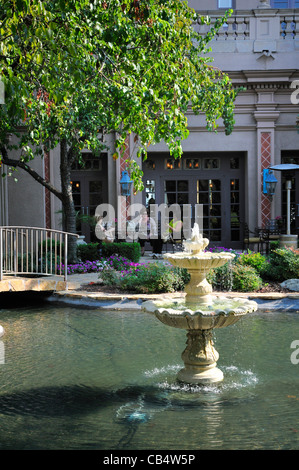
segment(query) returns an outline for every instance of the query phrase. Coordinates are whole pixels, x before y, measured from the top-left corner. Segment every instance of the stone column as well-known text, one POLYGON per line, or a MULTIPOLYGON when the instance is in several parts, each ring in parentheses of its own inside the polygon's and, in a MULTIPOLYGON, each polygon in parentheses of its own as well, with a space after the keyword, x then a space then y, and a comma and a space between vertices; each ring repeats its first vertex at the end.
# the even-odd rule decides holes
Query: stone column
POLYGON ((258 93, 258 97, 257 110, 254 114, 257 125, 257 183, 258 205, 258 225, 261 227, 265 226, 268 221, 273 218, 274 210, 271 203, 271 198, 267 195, 263 194, 263 170, 274 164, 275 165, 274 154, 275 123, 280 113, 276 111, 276 105, 274 102, 274 91, 264 91, 260 90, 258 93))
POLYGON ((117 192, 119 195, 118 199, 117 216, 117 226, 118 234, 120 238, 126 238, 126 227, 127 219, 128 207, 131 202, 131 196, 127 197, 121 196, 121 190, 119 182, 122 176, 122 172, 127 169, 127 165, 126 160, 130 158, 130 139, 128 135, 125 145, 125 149, 123 155, 119 157, 119 171, 117 177, 117 186, 118 184, 117 192))

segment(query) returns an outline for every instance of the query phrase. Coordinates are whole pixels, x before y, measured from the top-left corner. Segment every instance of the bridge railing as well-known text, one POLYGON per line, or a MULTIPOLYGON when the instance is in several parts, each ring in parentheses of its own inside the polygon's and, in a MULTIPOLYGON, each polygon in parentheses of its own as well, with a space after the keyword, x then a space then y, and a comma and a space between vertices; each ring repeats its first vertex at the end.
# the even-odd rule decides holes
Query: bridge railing
POLYGON ((17 226, 0 226, 0 282, 4 275, 45 276, 55 275, 62 276, 67 280, 68 252, 68 239, 72 236, 78 237, 78 235, 66 232, 50 229, 33 227, 17 226))

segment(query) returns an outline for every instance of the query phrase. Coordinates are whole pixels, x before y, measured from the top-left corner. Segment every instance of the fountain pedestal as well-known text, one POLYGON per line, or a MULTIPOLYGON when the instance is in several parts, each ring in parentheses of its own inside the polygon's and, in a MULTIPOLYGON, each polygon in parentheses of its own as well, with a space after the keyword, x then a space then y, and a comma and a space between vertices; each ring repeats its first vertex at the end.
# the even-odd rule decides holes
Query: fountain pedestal
POLYGON ((185 286, 186 298, 186 303, 195 304, 199 305, 202 304, 210 304, 212 301, 212 287, 206 279, 206 270, 194 269, 189 268, 190 279, 189 283, 185 286))
POLYGON ((184 362, 185 367, 179 371, 177 378, 180 381, 191 384, 197 384, 216 383, 223 380, 223 374, 221 370, 216 367, 219 356, 213 345, 212 336, 212 330, 189 330, 187 334, 187 346, 181 356, 184 362))

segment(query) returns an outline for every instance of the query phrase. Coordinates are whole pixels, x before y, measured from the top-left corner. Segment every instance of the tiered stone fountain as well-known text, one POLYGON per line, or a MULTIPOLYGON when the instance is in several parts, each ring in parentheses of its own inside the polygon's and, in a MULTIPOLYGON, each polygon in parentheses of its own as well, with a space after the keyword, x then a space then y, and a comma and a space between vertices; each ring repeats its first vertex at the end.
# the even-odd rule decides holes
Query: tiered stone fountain
POLYGON ((179 381, 191 384, 203 384, 216 383, 223 380, 223 372, 216 367, 219 356, 213 345, 213 329, 225 327, 235 323, 246 314, 257 310, 257 303, 246 299, 228 299, 223 296, 212 296, 212 286, 206 281, 206 276, 211 269, 219 267, 234 258, 234 254, 225 252, 211 253, 203 251, 210 242, 202 236, 196 223, 192 230, 191 238, 184 243, 184 251, 172 254, 168 253, 163 257, 175 266, 187 269, 190 274, 190 281, 185 289, 186 296, 183 300, 173 303, 168 298, 158 301, 148 301, 143 304, 144 309, 154 313, 158 319, 166 325, 187 330, 187 346, 182 355, 185 366, 177 375, 179 381))

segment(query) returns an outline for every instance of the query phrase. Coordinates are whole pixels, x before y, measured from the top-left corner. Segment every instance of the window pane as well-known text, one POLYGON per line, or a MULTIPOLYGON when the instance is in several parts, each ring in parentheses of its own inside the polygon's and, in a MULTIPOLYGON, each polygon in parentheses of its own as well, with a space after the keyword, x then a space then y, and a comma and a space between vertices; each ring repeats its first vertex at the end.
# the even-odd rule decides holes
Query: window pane
POLYGON ((90 192, 102 192, 102 182, 100 181, 90 181, 89 185, 90 187, 90 192))
POLYGON ((165 196, 165 203, 168 204, 175 204, 176 202, 176 193, 166 193, 165 196))
POLYGON ((172 181, 168 180, 169 181, 165 181, 165 191, 176 191, 176 181, 172 181))
POLYGON ((221 202, 221 193, 216 193, 212 192, 214 193, 210 194, 209 201, 211 205, 214 204, 220 204, 221 202))
POLYGON ((231 158, 230 161, 230 168, 233 169, 239 169, 239 158, 231 158))
POLYGON ((288 8, 288 0, 283 1, 279 1, 273 0, 273 7, 276 8, 288 8))
POLYGON ((73 194, 78 193, 80 193, 80 182, 78 181, 73 181, 72 183, 71 181, 72 186, 72 190, 73 194))
POLYGON ((218 0, 218 7, 221 8, 232 8, 232 0, 218 0))
POLYGON ((81 204, 81 195, 79 194, 74 194, 73 197, 74 202, 75 206, 80 206, 81 204))
POLYGON ((210 190, 215 191, 220 191, 221 189, 221 180, 209 180, 209 184, 210 190))
POLYGON ((178 191, 188 191, 188 181, 178 181, 178 191))
POLYGON ((240 239, 240 231, 238 230, 231 230, 231 241, 239 241, 240 239))
POLYGON ((210 159, 204 159, 203 162, 203 168, 206 169, 219 169, 220 167, 220 160, 217 158, 212 158, 210 159))
POLYGON ((166 162, 166 169, 172 170, 175 169, 180 169, 181 167, 181 160, 179 159, 167 159, 166 162))
POLYGON ((221 227, 221 218, 212 217, 214 218, 210 218, 210 222, 209 224, 211 229, 220 229, 221 227))
POLYGON ((197 189, 198 193, 200 191, 207 191, 209 186, 209 180, 198 180, 197 183, 197 189))
POLYGON ((155 161, 151 160, 145 160, 147 161, 143 162, 144 167, 148 170, 155 170, 155 161))
POLYGON ((188 169, 199 169, 200 167, 200 160, 198 159, 186 159, 185 162, 185 168, 188 169))
POLYGON ((210 210, 210 215, 212 216, 216 216, 220 217, 221 215, 221 207, 219 204, 218 206, 214 205, 213 206, 210 210))
POLYGON ((148 206, 148 204, 154 203, 156 195, 155 194, 155 180, 146 180, 145 190, 146 194, 146 206, 148 206))
POLYGON ((208 204, 209 200, 208 195, 208 193, 200 193, 198 194, 197 203, 200 204, 208 204))
POLYGON ((180 204, 188 204, 189 200, 188 202, 188 193, 184 194, 178 194, 178 196, 177 203, 180 204))
POLYGON ((100 194, 90 194, 89 197, 89 205, 92 206, 96 206, 102 203, 102 195, 100 194))

